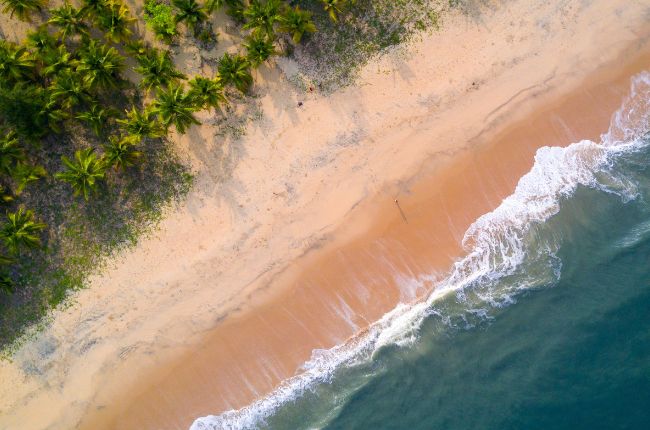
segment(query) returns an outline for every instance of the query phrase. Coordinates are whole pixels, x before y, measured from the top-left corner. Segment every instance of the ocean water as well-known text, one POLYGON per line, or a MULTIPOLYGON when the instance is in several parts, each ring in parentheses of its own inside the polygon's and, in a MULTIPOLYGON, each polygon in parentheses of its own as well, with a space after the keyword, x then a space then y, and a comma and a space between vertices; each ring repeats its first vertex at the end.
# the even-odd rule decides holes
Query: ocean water
POLYGON ((642 73, 632 79, 630 96, 612 118, 610 129, 599 142, 581 141, 564 148, 546 147, 538 150, 533 169, 520 180, 516 190, 496 210, 479 218, 467 231, 464 240, 467 256, 456 264, 448 277, 421 303, 398 306, 357 339, 326 351, 316 351, 300 375, 290 379, 268 396, 243 409, 197 419, 191 430, 260 428, 273 429, 650 429, 650 73, 642 73))

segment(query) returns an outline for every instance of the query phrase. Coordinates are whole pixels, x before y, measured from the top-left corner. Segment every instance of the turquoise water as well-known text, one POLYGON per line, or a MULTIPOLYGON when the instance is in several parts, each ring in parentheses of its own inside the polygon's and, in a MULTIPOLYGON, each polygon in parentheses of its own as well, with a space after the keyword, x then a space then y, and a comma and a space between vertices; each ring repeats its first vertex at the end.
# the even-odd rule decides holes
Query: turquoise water
POLYGON ((272 395, 244 409, 197 420, 192 429, 243 428, 300 429, 650 429, 650 138, 648 125, 650 114, 650 73, 635 78, 631 97, 613 118, 610 130, 599 143, 583 141, 566 148, 541 148, 537 155, 535 165, 497 210, 478 219, 465 236, 466 258, 456 264, 450 275, 424 303, 399 307, 370 329, 369 334, 348 345, 316 353, 303 374, 289 381, 272 395))

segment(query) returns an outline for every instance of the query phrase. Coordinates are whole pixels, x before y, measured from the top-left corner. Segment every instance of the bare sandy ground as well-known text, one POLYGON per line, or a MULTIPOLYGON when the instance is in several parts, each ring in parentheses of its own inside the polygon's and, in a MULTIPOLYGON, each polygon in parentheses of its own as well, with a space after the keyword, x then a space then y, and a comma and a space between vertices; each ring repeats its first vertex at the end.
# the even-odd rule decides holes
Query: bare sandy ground
MULTIPOLYGON (((245 137, 214 135, 224 128, 207 123, 179 140, 179 146, 198 169, 197 186, 181 207, 170 212, 154 235, 120 256, 77 297, 75 307, 57 313, 51 326, 19 350, 13 363, 0 364, 0 429, 74 428, 84 416, 88 428, 128 428, 145 422, 145 428, 186 428, 192 421, 180 411, 164 413, 168 405, 149 406, 156 385, 178 373, 179 356, 190 365, 192 355, 200 356, 201 345, 209 345, 219 361, 237 363, 237 355, 220 359, 218 344, 264 333, 264 322, 245 331, 230 330, 229 338, 218 338, 220 327, 235 327, 243 321, 274 314, 282 294, 300 294, 301 276, 337 249, 352 245, 370 231, 383 234, 398 216, 392 199, 399 198, 410 218, 416 205, 407 201, 419 180, 437 178, 450 185, 462 183, 462 176, 443 176, 446 167, 456 162, 472 172, 476 165, 462 164, 469 152, 475 154, 510 124, 521 121, 585 83, 585 78, 624 65, 649 66, 648 50, 650 1, 556 1, 549 5, 519 0, 473 19, 460 15, 448 18, 443 30, 405 48, 393 50, 364 69, 359 84, 329 96, 300 92, 283 77, 296 72, 289 60, 261 71, 257 102, 252 104, 255 121, 247 123, 245 137), (132 405, 148 405, 144 412, 133 411, 132 405), (167 417, 163 425, 153 419, 167 417), (387 224, 372 221, 384 217, 387 224)), ((217 413, 225 408, 238 407, 271 389, 278 381, 292 375, 314 347, 328 347, 342 341, 400 301, 412 300, 424 291, 404 289, 390 291, 385 284, 366 291, 367 315, 341 307, 322 312, 323 332, 301 338, 297 349, 290 348, 265 368, 266 375, 241 369, 227 372, 240 390, 225 389, 194 374, 194 385, 203 383, 197 396, 209 399, 201 413, 217 413)), ((439 261, 404 265, 435 273, 459 255, 460 248, 451 246, 439 261)), ((515 173, 491 194, 483 193, 488 204, 496 206, 515 178, 515 173)), ((476 217, 468 210, 466 219, 448 220, 454 240, 459 241, 465 224, 476 217)), ((197 398, 172 390, 167 401, 178 406, 197 398)), ((578 122, 561 134, 565 139, 590 136, 583 136, 578 122)), ((528 145, 518 166, 532 162, 528 145)), ((603 105, 600 118, 611 115, 612 107, 603 105)), ((623 97, 618 86, 609 100, 623 97)), ((426 211, 414 218, 426 219, 426 211)), ((187 63, 197 58, 189 53, 187 63)))

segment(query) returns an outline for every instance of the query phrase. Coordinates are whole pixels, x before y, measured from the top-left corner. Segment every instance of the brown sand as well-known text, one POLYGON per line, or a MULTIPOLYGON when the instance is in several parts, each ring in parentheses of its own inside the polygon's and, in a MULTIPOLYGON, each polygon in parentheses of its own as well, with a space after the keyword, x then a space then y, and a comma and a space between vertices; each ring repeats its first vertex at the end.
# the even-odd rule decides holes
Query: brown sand
MULTIPOLYGON (((647 62, 648 4, 618 0, 539 2, 514 0, 474 21, 462 16, 451 17, 442 30, 403 50, 394 50, 364 69, 359 85, 328 97, 299 93, 273 69, 262 69, 258 92, 263 119, 250 125, 244 139, 222 138, 210 124, 194 129, 179 144, 198 169, 198 185, 182 208, 169 214, 157 234, 116 258, 114 266, 92 280, 93 286, 77 295, 78 306, 55 314, 51 326, 19 350, 13 363, 0 363, 0 429, 71 429, 83 418, 86 428, 128 428, 141 423, 146 428, 186 428, 194 417, 245 404, 294 373, 315 347, 336 345, 401 301, 409 301, 426 292, 401 288, 395 274, 444 273, 461 252, 458 244, 468 224, 510 192, 518 177, 530 167, 533 149, 542 144, 559 144, 590 136, 602 130, 628 84, 619 79, 647 62), (523 120, 541 132, 529 142, 523 135, 497 138, 496 133, 519 121, 509 133, 524 133, 523 120), (397 197, 408 223, 403 220, 393 199, 397 197), (554 109, 563 114, 548 123, 554 109), (295 108, 298 99, 306 101, 302 109, 295 108), (561 108, 575 98, 574 108, 561 108), (576 116, 578 105, 588 113, 576 116)), ((282 59, 279 64, 289 76, 293 65, 282 59)))
POLYGON ((575 91, 558 101, 544 106, 526 119, 516 122, 489 142, 457 156, 443 166, 427 167, 405 195, 399 195, 398 204, 385 196, 372 206, 373 221, 367 231, 349 243, 329 245, 327 250, 301 260, 292 270, 297 276, 288 273, 273 284, 290 283, 282 292, 244 315, 228 320, 210 333, 199 347, 184 355, 163 370, 135 381, 128 395, 111 402, 111 406, 89 417, 81 428, 96 429, 188 428, 194 418, 246 405, 261 395, 270 391, 282 380, 294 375, 301 364, 309 358, 314 348, 330 348, 363 329, 401 301, 409 301, 430 291, 431 283, 419 285, 416 290, 404 284, 404 280, 426 274, 443 274, 462 253, 461 241, 463 234, 475 219, 498 206, 502 199, 513 192, 518 179, 532 167, 533 155, 539 147, 548 145, 563 146, 581 139, 597 140, 608 128, 611 115, 620 105, 630 86, 630 77, 650 66, 650 56, 648 52, 626 64, 607 68, 590 77, 575 91))

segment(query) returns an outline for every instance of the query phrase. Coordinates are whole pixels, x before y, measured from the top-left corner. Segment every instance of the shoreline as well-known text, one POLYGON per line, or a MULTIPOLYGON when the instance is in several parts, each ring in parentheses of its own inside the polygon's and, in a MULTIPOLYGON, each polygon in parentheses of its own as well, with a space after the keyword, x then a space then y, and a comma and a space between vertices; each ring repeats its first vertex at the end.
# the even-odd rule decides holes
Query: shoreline
MULTIPOLYGON (((155 247, 150 249, 147 258, 133 258, 134 253, 130 253, 129 261, 126 262, 123 260, 116 264, 116 271, 111 271, 96 284, 100 287, 111 283, 116 284, 120 282, 124 283, 122 288, 135 288, 140 295, 140 299, 133 301, 124 301, 124 296, 121 297, 123 306, 127 305, 136 308, 133 312, 137 314, 137 307, 143 305, 144 309, 139 316, 139 319, 134 319, 112 323, 115 318, 110 318, 111 314, 105 314, 98 317, 98 321, 108 326, 105 330, 115 329, 110 324, 116 324, 118 328, 116 333, 127 333, 126 339, 120 339, 109 344, 105 342, 91 348, 91 355, 86 357, 89 362, 80 364, 78 361, 74 363, 74 367, 71 366, 63 371, 61 386, 57 395, 57 390, 41 393, 35 396, 30 396, 24 397, 26 405, 14 411, 10 419, 20 419, 21 416, 25 418, 30 415, 30 403, 32 407, 37 403, 42 409, 46 404, 44 416, 48 416, 53 417, 60 426, 65 426, 65 422, 72 423, 77 421, 81 410, 85 411, 84 416, 89 410, 93 411, 100 406, 100 413, 95 417, 87 415, 84 425, 93 428, 99 428, 89 425, 96 419, 102 422, 101 424, 107 427, 111 425, 110 417, 112 413, 117 418, 124 418, 123 411, 119 411, 120 406, 115 404, 111 399, 115 396, 120 397, 125 404, 137 398, 137 394, 131 393, 125 396, 125 381, 131 381, 136 375, 140 377, 144 374, 149 373, 149 368, 153 368, 158 367, 157 372, 165 373, 171 375, 175 370, 175 365, 170 365, 170 361, 171 357, 178 356, 183 350, 188 351, 199 351, 205 347, 199 347, 199 342, 206 337, 206 330, 216 325, 218 330, 226 330, 230 325, 234 325, 238 320, 245 319, 251 309, 259 309, 265 305, 260 303, 265 303, 269 304, 273 297, 287 293, 291 288, 285 285, 291 285, 290 279, 295 279, 308 265, 313 264, 312 260, 320 258, 327 254, 328 250, 337 245, 337 238, 361 237, 362 231, 368 224, 369 220, 376 219, 377 212, 384 213, 392 213, 390 220, 401 219, 400 215, 394 211, 395 209, 393 199, 396 196, 399 200, 405 213, 408 215, 409 220, 413 219, 411 214, 416 211, 417 205, 409 200, 410 196, 404 192, 409 191, 413 196, 417 196, 418 192, 412 191, 417 187, 415 186, 410 190, 412 184, 421 183, 422 178, 427 174, 423 172, 442 165, 446 161, 458 155, 460 142, 463 138, 463 133, 456 132, 456 137, 459 141, 452 141, 440 146, 435 146, 434 155, 428 154, 429 157, 435 157, 437 161, 433 162, 434 167, 429 166, 425 167, 420 166, 419 169, 410 168, 418 164, 417 158, 407 159, 414 154, 421 155, 428 152, 422 149, 427 143, 420 143, 423 147, 415 149, 411 148, 407 155, 402 155, 402 158, 398 158, 380 163, 376 161, 379 157, 388 158, 392 155, 390 145, 385 145, 381 147, 384 152, 372 158, 367 158, 368 164, 376 166, 380 169, 388 165, 392 165, 392 169, 382 176, 382 180, 374 182, 369 186, 367 181, 363 183, 358 178, 351 182, 353 189, 343 193, 343 202, 332 199, 332 194, 327 194, 323 197, 318 195, 324 191, 323 187, 319 188, 311 189, 316 191, 315 195, 305 203, 311 205, 312 210, 304 210, 300 213, 304 216, 298 222, 299 226, 295 227, 291 231, 300 230, 310 232, 307 236, 309 238, 314 237, 314 229, 316 232, 316 240, 309 240, 308 243, 299 243, 295 246, 291 239, 291 234, 284 233, 275 243, 271 244, 262 237, 260 242, 255 244, 254 248, 262 247, 261 252, 268 253, 290 249, 289 255, 279 263, 271 263, 266 269, 259 272, 260 263, 263 267, 266 263, 263 261, 252 266, 250 262, 248 267, 258 267, 258 272, 244 274, 252 280, 243 282, 244 288, 238 287, 228 294, 223 294, 207 306, 205 301, 211 297, 209 289, 206 291, 205 287, 201 290, 199 286, 187 288, 187 285, 179 291, 173 291, 185 277, 185 272, 175 273, 171 276, 165 273, 163 269, 159 275, 154 272, 163 268, 165 263, 178 261, 186 272, 201 268, 196 266, 196 261, 201 259, 206 260, 208 254, 216 252, 210 250, 204 242, 199 243, 199 252, 196 251, 196 246, 191 248, 194 252, 193 259, 188 262, 181 259, 177 259, 175 255, 170 255, 171 252, 163 253, 168 257, 160 260, 158 264, 147 266, 147 262, 156 261, 159 255, 157 253, 162 251, 155 248, 156 246, 160 247, 160 243, 165 243, 163 239, 147 241, 144 246, 155 247), (165 315, 159 315, 152 313, 151 309, 147 310, 145 302, 144 306, 141 302, 145 300, 151 300, 155 301, 160 299, 149 292, 136 282, 142 278, 143 270, 148 278, 147 283, 154 285, 164 286, 166 290, 182 296, 190 295, 198 292, 197 296, 192 300, 188 300, 182 306, 174 308, 169 306, 169 303, 163 301, 153 310, 165 312, 170 311, 165 315), (339 207, 324 216, 315 217, 319 221, 315 222, 313 216, 310 220, 309 215, 317 211, 333 201, 338 203, 339 207), (346 225, 355 224, 353 227, 341 228, 332 227, 330 220, 342 220, 351 210, 355 210, 352 214, 346 221, 346 225), (172 326, 160 323, 163 316, 169 319, 177 318, 181 320, 185 319, 190 322, 179 326, 172 326), (410 172, 409 177, 415 171, 420 172, 415 175, 418 179, 403 181, 400 179, 406 172, 410 172), (120 357, 125 356, 124 362, 107 361, 105 357, 110 356, 114 356, 116 352, 120 357), (402 185, 386 188, 384 184, 396 181, 397 179, 402 185), (66 380, 68 372, 77 378, 70 383, 66 380), (66 410, 66 406, 72 403, 75 405, 75 410, 66 410), (142 339, 151 339, 151 343, 141 345, 142 339), (293 267, 289 270, 285 272, 283 264, 288 264, 293 267), (81 388, 81 393, 75 393, 71 398, 71 392, 81 388), (368 203, 368 196, 377 196, 370 199, 376 201, 373 203, 368 203), (160 281, 160 276, 166 276, 165 284, 160 281), (202 313, 195 318, 193 312, 202 313), (139 273, 137 278, 132 277, 134 273, 139 273), (216 308, 221 310, 210 315, 216 308), (110 404, 113 406, 106 409, 106 404, 110 404), (322 202, 316 202, 314 201, 322 198, 322 202), (64 399, 57 398, 60 394, 64 399), (277 286, 282 283, 285 287, 277 286), (358 201, 364 201, 360 205, 358 201), (143 269, 150 266, 150 269, 143 269), (132 349, 131 345, 136 345, 132 349), (87 383, 93 381, 91 385, 87 383), (77 399, 76 402, 70 400, 77 399), (142 266, 138 269, 137 270, 137 266, 142 266), (269 282, 273 279, 274 283, 269 282), (41 402, 37 401, 40 397, 41 402), (309 224, 315 224, 311 227, 309 224), (134 339, 137 340, 134 344, 134 339), (306 257, 299 257, 302 255, 306 257), (204 246, 203 250, 200 249, 204 246)), ((512 100, 519 103, 524 103, 526 108, 522 109, 517 116, 523 116, 531 113, 526 111, 531 109, 524 100, 529 101, 538 99, 535 103, 531 103, 537 105, 541 103, 539 99, 553 97, 546 92, 554 93, 559 91, 557 87, 551 90, 542 86, 536 89, 538 91, 537 96, 517 92, 514 94, 503 94, 497 100, 502 101, 494 106, 485 106, 490 104, 488 102, 466 115, 459 115, 458 110, 463 107, 455 106, 456 114, 456 121, 444 122, 448 128, 456 127, 462 124, 462 120, 468 117, 475 119, 486 113, 489 118, 489 122, 494 123, 495 119, 499 115, 507 115, 500 120, 509 122, 513 121, 512 109, 514 109, 512 100), (516 94, 523 94, 528 97, 521 97, 516 94), (504 102, 506 107, 499 108, 504 102)), ((415 112, 410 118, 406 117, 408 121, 406 123, 397 121, 393 126, 390 138, 392 142, 405 141, 404 139, 408 139, 411 128, 418 128, 420 138, 426 135, 427 129, 419 129, 419 126, 432 115, 426 104, 421 111, 415 112), (408 129, 402 126, 408 123, 409 125, 408 129), (415 127, 411 125, 415 122, 415 127)), ((232 276, 241 275, 241 273, 235 273, 229 274, 225 271, 219 272, 212 272, 204 270, 203 275, 189 280, 185 283, 205 283, 220 276, 223 276, 219 280, 222 285, 229 282, 232 276)), ((274 149, 280 151, 285 155, 289 153, 295 148, 296 144, 301 145, 302 139, 296 139, 296 135, 300 135, 305 129, 294 130, 293 134, 289 133, 280 133, 280 138, 290 134, 290 138, 286 147, 280 147, 276 146, 274 149)), ((166 396, 173 401, 171 402, 182 409, 189 401, 191 407, 197 407, 192 402, 190 396, 184 398, 184 393, 180 390, 172 395, 166 396)), ((97 291, 97 287, 95 287, 93 292, 83 293, 86 300, 90 299, 101 304, 103 300, 109 300, 110 290, 106 292, 97 291)), ((209 202, 202 202, 203 206, 197 201, 192 202, 197 205, 192 208, 196 213, 216 213, 217 207, 211 205, 210 199, 204 199, 209 202)), ((284 371, 284 375, 280 372, 276 375, 270 375, 268 382, 261 381, 269 386, 273 386, 274 382, 283 379, 287 374, 291 374, 293 365, 286 365, 284 371)), ((179 255, 183 256, 190 252, 190 246, 192 239, 197 237, 195 233, 194 235, 188 235, 187 243, 181 244, 173 251, 179 255)), ((79 341, 79 330, 69 329, 64 335, 59 337, 59 339, 69 339, 69 341, 74 343, 79 341)), ((145 420, 151 419, 151 415, 155 415, 160 412, 160 405, 156 405, 156 409, 141 410, 142 415, 138 419, 144 419, 145 422, 154 423, 145 420)), ((294 361, 287 361, 293 363, 303 361, 304 353, 311 352, 311 348, 301 341, 301 350, 299 356, 289 358, 294 361)), ((145 389, 150 386, 156 380, 156 376, 141 378, 146 381, 138 380, 138 386, 144 386, 145 389)), ((86 323, 87 319, 93 317, 91 308, 90 314, 86 313, 77 314, 74 318, 77 318, 77 326, 81 323, 86 323)), ((265 161, 263 154, 257 159, 245 159, 245 163, 255 166, 262 165, 265 161)), ((348 336, 341 332, 338 336, 327 338, 321 342, 339 342, 346 339, 348 336)), ((171 230, 175 227, 182 226, 181 222, 182 218, 177 219, 167 223, 165 227, 167 231, 171 230)), ((443 259, 445 263, 453 260, 454 253, 458 248, 450 247, 443 259)), ((493 195, 486 195, 485 198, 493 203, 498 200, 498 195, 501 195, 503 190, 495 189, 493 195)), ((178 426, 171 422, 180 417, 172 417, 171 421, 165 421, 167 425, 173 428, 180 428, 187 423, 183 417, 182 424, 178 426)), ((458 181, 458 177, 450 173, 450 175, 446 182, 455 184, 462 183, 462 181, 458 181)), ((463 231, 459 231, 461 227, 456 227, 452 235, 454 240, 458 241, 459 235, 462 236, 463 231)), ((340 103, 342 98, 344 100, 349 96, 349 92, 342 96, 337 94, 332 103, 340 103)), ((361 139, 372 140, 374 138, 386 137, 380 133, 370 137, 368 135, 360 137, 361 139)), ((477 129, 477 124, 474 124, 469 127, 471 131, 479 131, 485 128, 485 124, 477 129)), ((208 387, 201 387, 202 394, 209 396, 212 390, 208 387)), ((199 219, 198 225, 201 226, 204 221, 200 216, 194 216, 195 224, 192 228, 197 228, 196 219, 199 219)), ((82 328, 82 332, 98 330, 95 326, 86 326, 82 328)), ((371 320, 373 316, 371 314, 372 309, 368 308, 364 309, 369 313, 363 317, 367 320, 371 320)), ((351 103, 352 107, 341 109, 344 113, 349 114, 356 107, 351 103)), ((473 221, 470 215, 467 215, 466 219, 458 220, 458 223, 465 223, 473 221)), ((184 232, 183 228, 179 228, 175 233, 178 238, 182 238, 184 232)), ((312 102, 317 105, 322 99, 315 98, 308 100, 309 106, 312 102)), ((347 324, 341 324, 342 330, 349 330, 355 328, 347 324)), ((503 90, 505 84, 502 82, 495 84, 496 88, 503 90)), ((327 112, 335 117, 341 113, 332 108, 332 112, 327 112)), ((257 178, 257 182, 253 182, 251 186, 262 183, 265 178, 257 178)), ((478 89, 474 90, 472 84, 467 91, 471 95, 472 92, 477 93, 478 89)), ((203 383, 203 379, 198 372, 193 376, 201 378, 195 380, 203 383)), ((32 424, 35 424, 34 428, 38 428, 39 424, 36 424, 39 418, 33 418, 32 424)), ((509 184, 512 182, 513 178, 504 178, 504 183, 509 184)), ((267 124, 262 124, 259 128, 262 135, 267 124)), ((337 326, 333 325, 325 327, 329 330, 335 330, 337 326)), ((390 301, 394 302, 395 294, 387 299, 386 303, 390 301)), ((43 378, 48 384, 52 382, 57 386, 57 378, 53 381, 47 381, 47 379, 43 378)), ((605 53, 597 58, 602 62, 604 61, 605 53)), ((523 154, 513 155, 517 160, 520 157, 525 158, 523 154)), ((180 144, 190 146, 193 143, 185 141, 180 144)), ((279 211, 279 216, 282 217, 286 216, 286 212, 279 211)), ((204 413, 215 413, 219 411, 210 409, 204 413)), ((191 363, 184 359, 183 364, 189 367, 191 363)), ((473 153, 479 153, 475 149, 480 148, 480 145, 470 151, 473 153)), ((288 106, 294 102, 290 99, 284 106, 288 106)), ((274 227, 269 227, 268 231, 274 234, 274 227)), ((315 151, 315 159, 319 158, 319 151, 315 151)), ((390 224, 389 217, 385 217, 384 222, 390 224)), ((372 228, 384 229, 389 228, 385 225, 382 227, 374 227, 372 228)), ((220 251, 226 248, 223 244, 218 247, 220 251)), ((369 96, 363 93, 358 99, 363 101, 363 96, 369 96)), ((467 77, 468 84, 472 78, 470 73, 467 77)), ((244 334, 246 331, 238 331, 237 336, 244 334)), ((324 174, 314 180, 317 181, 326 176, 324 174)), ((185 414, 194 413, 185 408, 185 414)), ((142 405, 147 402, 138 400, 138 404, 142 405)), ((246 400, 240 400, 238 404, 245 404, 246 400)), ((537 76, 532 76, 530 80, 536 81, 537 76)), ((341 152, 341 157, 347 156, 346 152, 341 152)), ((290 195, 290 190, 280 191, 290 195)), ((482 135, 480 139, 488 139, 486 135, 482 135)), ((253 135, 250 140, 255 139, 259 135, 253 135)), ((335 169, 330 168, 329 173, 334 173, 335 169)), ((341 184, 337 182, 336 186, 340 190, 341 184)), ((251 259, 255 258, 260 254, 253 254, 251 259)), ((227 406, 232 407, 237 404, 234 402, 227 406)), ((24 356, 19 358, 24 365, 24 356)), ((581 80, 577 77, 573 76, 574 81, 581 80)), ((566 82, 563 82, 564 86, 572 86, 566 82)), ((467 140, 461 147, 467 147, 467 140)), ((349 126, 346 121, 342 128, 349 126)), ((614 49, 611 44, 609 54, 614 49)), ((246 267, 246 264, 242 263, 239 267, 246 267)), ((622 50, 621 46, 619 41, 618 50, 622 50)), ((489 91, 488 94, 483 94, 484 98, 490 95, 489 91)), ((291 94, 292 97, 300 97, 299 95, 291 94)), ((535 68, 529 62, 528 67, 535 68)), ((503 76, 499 76, 501 80, 506 80, 503 76)), ((177 358, 171 361, 172 363, 176 363, 177 358)), ((260 389, 253 389, 261 392, 264 388, 260 389)), ((192 136, 188 139, 196 138, 198 136, 192 136)), ((489 88, 489 82, 484 85, 489 88)), ((320 141, 327 141, 326 137, 320 141)), ((445 267, 443 263, 438 267, 445 267)), ((644 53, 647 59, 647 50, 644 53)), ((396 151, 400 148, 391 148, 396 151)), ((4 367, 0 372, 7 370, 4 367)), ((45 375, 49 376, 46 369, 45 375)), ((27 423, 27 428, 32 428, 27 423)), ((479 85, 483 88, 483 82, 479 85)), ((535 90, 529 92, 535 94, 535 90)), ((262 201, 262 207, 266 205, 262 201)), ((254 246, 248 243, 248 247, 254 246)), ((354 323, 359 327, 360 323, 354 323)), ((38 384, 38 378, 34 378, 37 380, 36 384, 38 384)), ((334 158, 339 157, 338 153, 334 158)), ((445 134, 441 132, 439 136, 445 134)), ((375 312, 380 312, 380 310, 375 310, 375 312)), ((0 410, 5 409, 0 406, 0 410)), ((194 414, 194 418, 199 416, 194 414)), ((128 309, 129 313, 133 310, 128 309)), ((492 124, 492 128, 494 129, 494 124, 492 124)), ((352 168, 346 171, 352 171, 352 168)), ((364 174, 368 171, 362 171, 364 174)), ((58 332, 61 333, 61 327, 58 332)), ((645 37, 647 41, 647 33, 645 37)), ((540 75, 544 74, 540 71, 540 75)), ((298 235, 294 237, 302 237, 298 235)), ((236 336, 232 337, 236 340, 236 336)), ((48 419, 47 417, 41 419, 48 419)))
MULTIPOLYGON (((188 352, 167 366, 163 375, 155 374, 137 382, 138 387, 150 387, 138 395, 121 400, 121 412, 115 415, 98 413, 83 422, 82 428, 181 428, 188 423, 187 418, 219 413, 231 408, 237 409, 256 400, 256 393, 268 391, 283 380, 298 374, 300 365, 308 360, 313 349, 326 349, 351 340, 368 328, 362 324, 377 321, 407 296, 398 283, 401 274, 407 280, 408 272, 440 275, 422 282, 430 285, 446 276, 446 268, 463 255, 460 239, 471 223, 481 215, 495 209, 501 200, 512 193, 519 178, 532 167, 534 153, 541 145, 565 146, 576 141, 571 136, 594 140, 607 131, 611 117, 629 90, 631 77, 650 66, 650 49, 615 72, 611 66, 597 72, 571 93, 544 105, 533 114, 508 126, 487 143, 463 152, 434 172, 427 168, 399 200, 403 213, 396 212, 386 190, 373 212, 391 214, 375 220, 366 231, 351 241, 345 233, 344 246, 334 241, 299 263, 298 275, 286 274, 291 281, 279 279, 275 282, 292 284, 269 301, 225 322, 206 336, 199 347, 188 352), (362 275, 369 277, 358 282, 368 284, 371 278, 387 280, 393 274, 393 280, 373 285, 382 293, 371 295, 376 302, 363 301, 368 291, 349 291, 350 280, 362 275), (383 249, 399 249, 403 251, 378 258, 376 243, 384 245, 383 249), (345 266, 360 267, 355 276, 340 275, 343 259, 345 266), (446 217, 454 220, 450 228, 435 229, 446 217), (388 271, 382 270, 378 262, 393 261, 388 271), (462 179, 471 168, 477 171, 473 178, 462 179), (210 393, 202 385, 207 382, 218 389, 210 393), (441 205, 447 208, 444 213, 434 214, 435 208, 441 205), (560 118, 563 124, 545 133, 560 118), (522 139, 533 137, 531 130, 540 132, 536 139, 522 139), (406 223, 401 213, 408 214, 406 223), (340 317, 347 309, 349 316, 340 317), (325 282, 315 281, 327 277, 325 282)), ((405 303, 412 303, 431 293, 432 289, 422 286, 405 303)))

